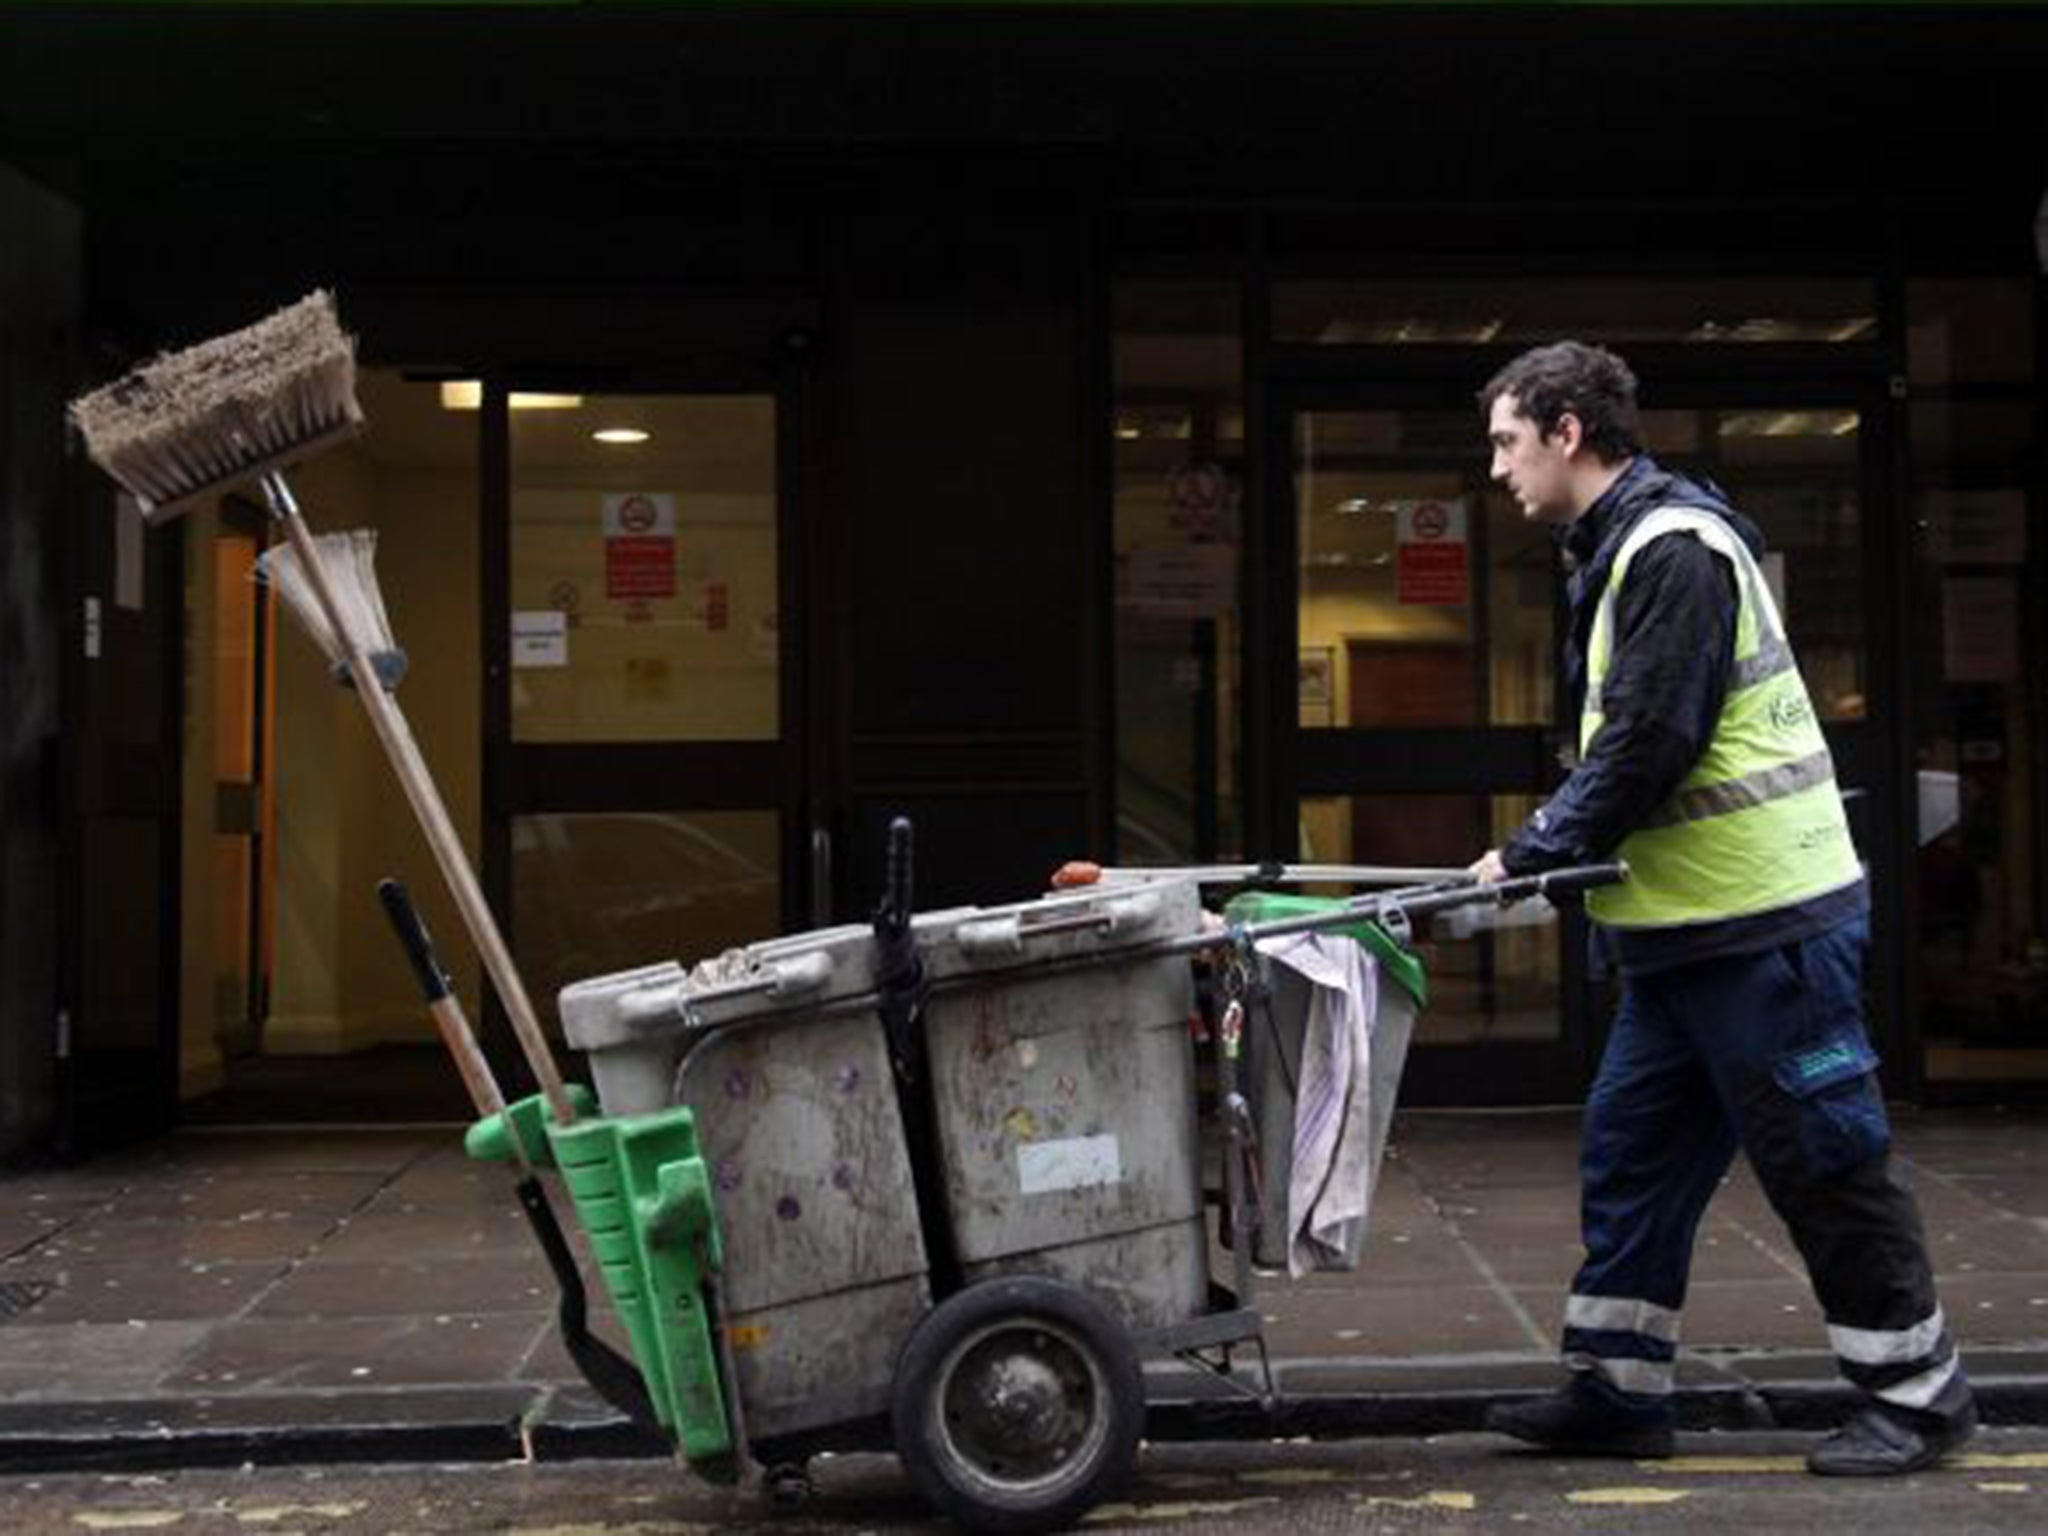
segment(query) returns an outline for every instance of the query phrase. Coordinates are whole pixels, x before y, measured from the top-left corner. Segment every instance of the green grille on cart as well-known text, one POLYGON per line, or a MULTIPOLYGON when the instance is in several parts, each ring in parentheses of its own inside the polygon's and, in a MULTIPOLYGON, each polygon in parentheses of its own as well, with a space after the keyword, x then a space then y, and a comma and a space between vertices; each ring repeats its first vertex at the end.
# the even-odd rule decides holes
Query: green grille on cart
MULTIPOLYGON (((680 1108, 621 1118, 587 1118, 565 1128, 545 1119, 541 1100, 531 1097, 508 1109, 527 1147, 535 1146, 534 1126, 543 1126, 550 1155, 570 1194, 658 1416, 688 1460, 710 1462, 728 1457, 734 1447, 722 1394, 714 1326, 707 1302, 706 1277, 723 1263, 711 1193, 691 1110, 680 1108)), ((495 1115, 473 1125, 464 1141, 470 1156, 493 1161, 509 1156, 508 1131, 495 1115)))

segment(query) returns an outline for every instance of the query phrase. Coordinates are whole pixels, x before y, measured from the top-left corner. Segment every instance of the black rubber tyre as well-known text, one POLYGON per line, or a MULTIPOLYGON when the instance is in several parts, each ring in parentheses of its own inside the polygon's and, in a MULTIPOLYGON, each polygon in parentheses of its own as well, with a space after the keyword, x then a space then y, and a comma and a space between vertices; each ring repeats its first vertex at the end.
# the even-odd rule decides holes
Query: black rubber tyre
POLYGON ((806 1467, 799 1463, 779 1463, 764 1468, 762 1480, 763 1488, 771 1504, 779 1511, 794 1512, 807 1504, 814 1495, 814 1485, 806 1467))
POLYGON ((1010 1276, 972 1284, 934 1309, 910 1336, 899 1359, 892 1391, 892 1425, 896 1449, 914 1485, 932 1505, 968 1531, 1024 1536, 1065 1529, 1123 1485, 1131 1470, 1146 1415, 1143 1377, 1127 1329, 1103 1304, 1073 1285, 1037 1276, 1010 1276))

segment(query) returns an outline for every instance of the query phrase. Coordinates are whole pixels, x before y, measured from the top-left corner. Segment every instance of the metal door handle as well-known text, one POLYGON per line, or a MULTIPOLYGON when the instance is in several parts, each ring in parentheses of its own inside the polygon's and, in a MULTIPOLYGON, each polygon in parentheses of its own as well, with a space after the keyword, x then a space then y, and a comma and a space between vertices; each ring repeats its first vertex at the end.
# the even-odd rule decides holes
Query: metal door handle
POLYGON ((810 844, 811 872, 810 889, 810 926, 815 929, 830 926, 832 906, 832 838, 829 829, 816 825, 811 831, 810 844))

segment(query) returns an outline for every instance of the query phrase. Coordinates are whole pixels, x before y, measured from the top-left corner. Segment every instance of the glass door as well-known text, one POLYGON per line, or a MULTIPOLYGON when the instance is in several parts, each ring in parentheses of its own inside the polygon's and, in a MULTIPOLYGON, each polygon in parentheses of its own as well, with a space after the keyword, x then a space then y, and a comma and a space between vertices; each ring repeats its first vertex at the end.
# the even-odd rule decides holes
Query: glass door
MULTIPOLYGON (((1470 405, 1411 408, 1394 392, 1307 387, 1280 395, 1273 522, 1289 548, 1273 551, 1274 571, 1294 589, 1276 608, 1296 652, 1279 761, 1281 815, 1293 814, 1297 855, 1305 861, 1460 867, 1513 831, 1559 780, 1572 726, 1559 679, 1563 574, 1557 543, 1489 482, 1481 422, 1470 405)), ((1644 412, 1644 445, 1668 466, 1714 478, 1763 528, 1773 552, 1765 561, 1847 786, 1861 789, 1882 758, 1863 737, 1869 702, 1862 595, 1875 570, 1861 534, 1870 449, 1854 404, 1732 405, 1742 392, 1719 385, 1707 400, 1644 412)), ((1475 928, 1447 920, 1416 936, 1432 985, 1403 1093, 1407 1102, 1555 1102, 1581 1096, 1597 1052, 1601 1000, 1587 984, 1583 918, 1546 913, 1536 922, 1475 928)))
MULTIPOLYGON (((1277 504, 1291 533, 1292 614, 1296 654, 1291 761, 1297 855, 1308 862, 1461 867, 1527 816, 1553 778, 1551 729, 1555 716, 1557 568, 1553 542, 1489 486, 1474 413, 1304 402, 1286 413, 1287 491, 1277 504)), ((1567 1048, 1566 950, 1554 925, 1500 929, 1457 939, 1448 923, 1415 936, 1429 973, 1431 998, 1420 1019, 1404 1099, 1430 1095, 1433 1055, 1455 1050, 1469 1065, 1452 1096, 1465 1103, 1569 1096, 1576 1058, 1567 1048)))
POLYGON ((504 594, 501 650, 492 669, 491 771, 487 773, 497 888, 508 891, 512 947, 538 1009, 553 1022, 558 989, 577 980, 659 961, 693 962, 782 931, 800 906, 793 835, 800 790, 791 681, 780 630, 791 576, 784 525, 784 415, 776 393, 565 393, 491 389, 484 403, 503 444, 505 536, 493 590, 504 594))
POLYGON ((2041 616, 2036 607, 2043 562, 2023 471, 2036 428, 2034 410, 1995 403, 1942 401, 1916 406, 1912 422, 1914 542, 1911 618, 1915 727, 1913 748, 1916 895, 1913 999, 1923 1024, 1927 1094, 1944 1102, 2040 1096, 2048 1077, 2048 948, 2042 912, 2041 616))

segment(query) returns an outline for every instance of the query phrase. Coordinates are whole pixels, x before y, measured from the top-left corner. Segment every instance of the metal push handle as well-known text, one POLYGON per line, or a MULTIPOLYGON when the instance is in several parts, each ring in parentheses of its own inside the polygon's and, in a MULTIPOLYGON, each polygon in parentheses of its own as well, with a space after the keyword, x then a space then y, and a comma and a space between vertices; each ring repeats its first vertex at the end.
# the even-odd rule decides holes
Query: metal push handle
MULTIPOLYGON (((1252 940, 1344 927, 1362 920, 1405 928, 1410 918, 1488 902, 1504 906, 1538 895, 1553 899, 1624 881, 1629 874, 1625 861, 1604 864, 1572 867, 1481 885, 1468 874, 1453 881, 1360 897, 1321 911, 1242 926, 1237 933, 1252 940)), ((1194 953, 1231 943, 1232 933, 1211 931, 1166 942, 1161 948, 1166 953, 1194 953)))
POLYGON ((1614 861, 1609 863, 1565 868, 1505 881, 1487 889, 1502 893, 1509 885, 1530 887, 1498 898, 1503 905, 1530 895, 1551 896, 1580 894, 1591 889, 1623 882, 1628 878, 1629 871, 1625 861, 1614 861))
POLYGON ((1337 884, 1384 886, 1405 886, 1456 879, 1467 873, 1462 867, 1420 867, 1332 864, 1292 864, 1276 861, 1253 864, 1226 864, 1183 866, 1102 866, 1082 859, 1063 864, 1050 879, 1054 888, 1060 890, 1176 879, 1192 880, 1201 885, 1270 885, 1337 884))

